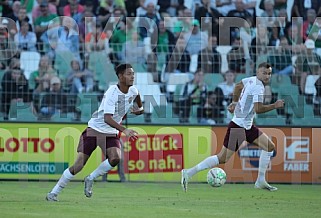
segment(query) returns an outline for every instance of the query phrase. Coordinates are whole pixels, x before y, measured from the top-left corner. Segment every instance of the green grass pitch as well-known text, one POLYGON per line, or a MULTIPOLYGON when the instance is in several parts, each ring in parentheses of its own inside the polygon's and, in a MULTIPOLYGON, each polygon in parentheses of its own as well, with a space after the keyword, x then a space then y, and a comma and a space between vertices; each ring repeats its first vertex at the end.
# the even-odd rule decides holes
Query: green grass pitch
POLYGON ((60 202, 45 202, 46 193, 54 186, 54 182, 18 182, 0 181, 0 218, 14 218, 18 217, 29 218, 45 217, 47 218, 56 217, 60 218, 71 217, 79 218, 84 217, 135 217, 139 218, 164 217, 168 218, 191 217, 195 218, 210 217, 247 217, 292 217, 320 217, 321 211, 321 185, 276 185, 280 189, 276 192, 270 192, 263 190, 255 190, 251 184, 227 184, 219 188, 213 188, 204 183, 190 183, 188 193, 183 193, 179 183, 136 183, 98 182, 94 183, 94 193, 91 199, 86 198, 83 193, 83 183, 71 181, 59 196, 60 202))

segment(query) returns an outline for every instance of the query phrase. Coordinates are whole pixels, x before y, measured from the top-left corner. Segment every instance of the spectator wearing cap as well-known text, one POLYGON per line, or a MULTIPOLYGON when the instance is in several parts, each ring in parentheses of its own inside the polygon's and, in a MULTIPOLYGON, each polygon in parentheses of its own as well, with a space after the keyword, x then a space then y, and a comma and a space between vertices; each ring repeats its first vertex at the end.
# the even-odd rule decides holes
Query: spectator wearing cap
POLYGON ((35 32, 37 36, 38 40, 42 34, 48 29, 48 25, 52 22, 53 19, 57 17, 57 14, 51 13, 49 10, 49 8, 47 0, 41 0, 41 2, 39 4, 41 14, 34 22, 35 32))
POLYGON ((40 110, 39 119, 47 118, 51 118, 54 114, 61 112, 63 113, 67 111, 67 97, 65 93, 63 92, 61 84, 61 80, 57 77, 53 77, 50 81, 50 92, 45 93, 41 101, 41 106, 40 110))
POLYGON ((200 29, 200 24, 198 20, 194 19, 193 22, 193 27, 191 31, 191 32, 185 34, 184 36, 187 43, 186 48, 190 55, 198 54, 201 50, 207 47, 208 43, 208 36, 206 32, 201 32, 200 29))
POLYGON ((37 41, 36 36, 36 34, 30 31, 29 30, 29 25, 27 21, 22 21, 20 31, 14 36, 14 40, 17 46, 20 50, 29 51, 37 51, 36 46, 37 41))
POLYGON ((7 73, 5 73, 3 77, 1 82, 2 90, 2 99, 1 97, 2 105, 2 110, 4 114, 4 120, 8 120, 8 117, 10 109, 11 103, 12 101, 19 102, 28 102, 30 97, 29 93, 28 82, 24 75, 22 70, 20 69, 19 62, 14 59, 12 59, 10 64, 10 68, 7 73))
POLYGON ((82 69, 79 60, 75 59, 71 61, 71 66, 72 70, 68 73, 67 78, 67 82, 71 87, 71 93, 78 94, 76 93, 91 92, 93 89, 93 73, 87 69, 82 69))
POLYGON ((300 52, 296 61, 295 82, 295 83, 299 85, 301 93, 303 94, 305 90, 306 76, 316 74, 315 69, 317 69, 313 66, 320 65, 321 65, 321 60, 319 56, 314 52, 315 48, 315 43, 312 39, 308 39, 305 41, 305 45, 306 49, 300 51, 300 52))
MULTIPOLYGON (((37 0, 38 5, 34 7, 33 6, 32 15, 32 19, 35 20, 39 17, 41 16, 41 6, 40 6, 43 1, 44 0, 37 0)), ((50 14, 57 14, 57 10, 56 5, 52 4, 53 3, 48 2, 48 9, 50 14)))

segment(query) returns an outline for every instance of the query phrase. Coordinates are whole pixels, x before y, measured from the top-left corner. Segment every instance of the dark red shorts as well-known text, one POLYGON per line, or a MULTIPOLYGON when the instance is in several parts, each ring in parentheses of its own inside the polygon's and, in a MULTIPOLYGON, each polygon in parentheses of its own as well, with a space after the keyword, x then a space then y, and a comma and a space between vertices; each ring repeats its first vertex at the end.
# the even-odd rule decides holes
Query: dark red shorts
POLYGON ((240 145, 245 141, 251 143, 261 135, 263 133, 254 125, 252 125, 251 129, 247 130, 242 127, 238 126, 238 125, 231 121, 228 126, 228 128, 225 136, 223 145, 230 150, 234 151, 238 150, 240 145))
POLYGON ((116 134, 107 134, 99 132, 89 127, 87 127, 83 132, 80 138, 77 150, 77 152, 81 152, 85 154, 90 156, 92 153, 96 148, 98 145, 102 150, 102 151, 105 157, 107 148, 116 147, 120 149, 121 145, 119 137, 118 138, 116 134))

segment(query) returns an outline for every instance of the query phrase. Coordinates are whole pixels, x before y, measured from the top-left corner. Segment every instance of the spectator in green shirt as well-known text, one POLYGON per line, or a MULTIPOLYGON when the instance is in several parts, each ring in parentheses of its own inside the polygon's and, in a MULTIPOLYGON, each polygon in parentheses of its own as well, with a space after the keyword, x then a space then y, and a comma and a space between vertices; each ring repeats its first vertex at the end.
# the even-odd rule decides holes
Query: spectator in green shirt
POLYGON ((126 22, 122 21, 120 21, 117 28, 113 33, 110 40, 110 45, 112 49, 111 60, 116 66, 118 62, 121 58, 123 47, 124 43, 129 40, 131 39, 132 32, 134 31, 133 25, 131 20, 128 18, 127 17, 126 22))
POLYGON ((35 32, 37 36, 38 40, 42 34, 48 29, 48 26, 53 19, 57 17, 57 15, 55 14, 51 14, 49 11, 48 6, 48 2, 45 0, 44 0, 38 5, 40 6, 41 16, 38 17, 34 22, 35 32))
POLYGON ((171 53, 175 44, 175 38, 172 32, 165 28, 164 21, 160 21, 158 27, 158 38, 157 49, 157 53, 166 53, 170 52, 171 53))

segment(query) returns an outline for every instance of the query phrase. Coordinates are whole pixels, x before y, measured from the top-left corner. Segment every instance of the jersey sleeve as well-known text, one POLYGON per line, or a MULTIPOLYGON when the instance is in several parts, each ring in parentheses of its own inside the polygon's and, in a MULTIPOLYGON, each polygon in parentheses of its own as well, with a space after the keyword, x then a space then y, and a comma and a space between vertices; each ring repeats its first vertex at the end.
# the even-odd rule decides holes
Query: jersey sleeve
POLYGON ((104 104, 103 106, 104 114, 114 114, 115 112, 116 105, 118 98, 117 100, 117 95, 112 95, 114 94, 108 91, 105 93, 104 100, 104 104))
POLYGON ((263 103, 264 99, 264 86, 256 85, 253 88, 253 93, 252 91, 253 99, 253 103, 255 103, 259 102, 263 103))
POLYGON ((138 89, 134 86, 131 86, 130 89, 132 91, 133 95, 137 96, 139 93, 138 89))
POLYGON ((250 82, 251 78, 252 77, 246 77, 248 78, 244 78, 241 80, 244 86, 248 83, 249 80, 250 82))

